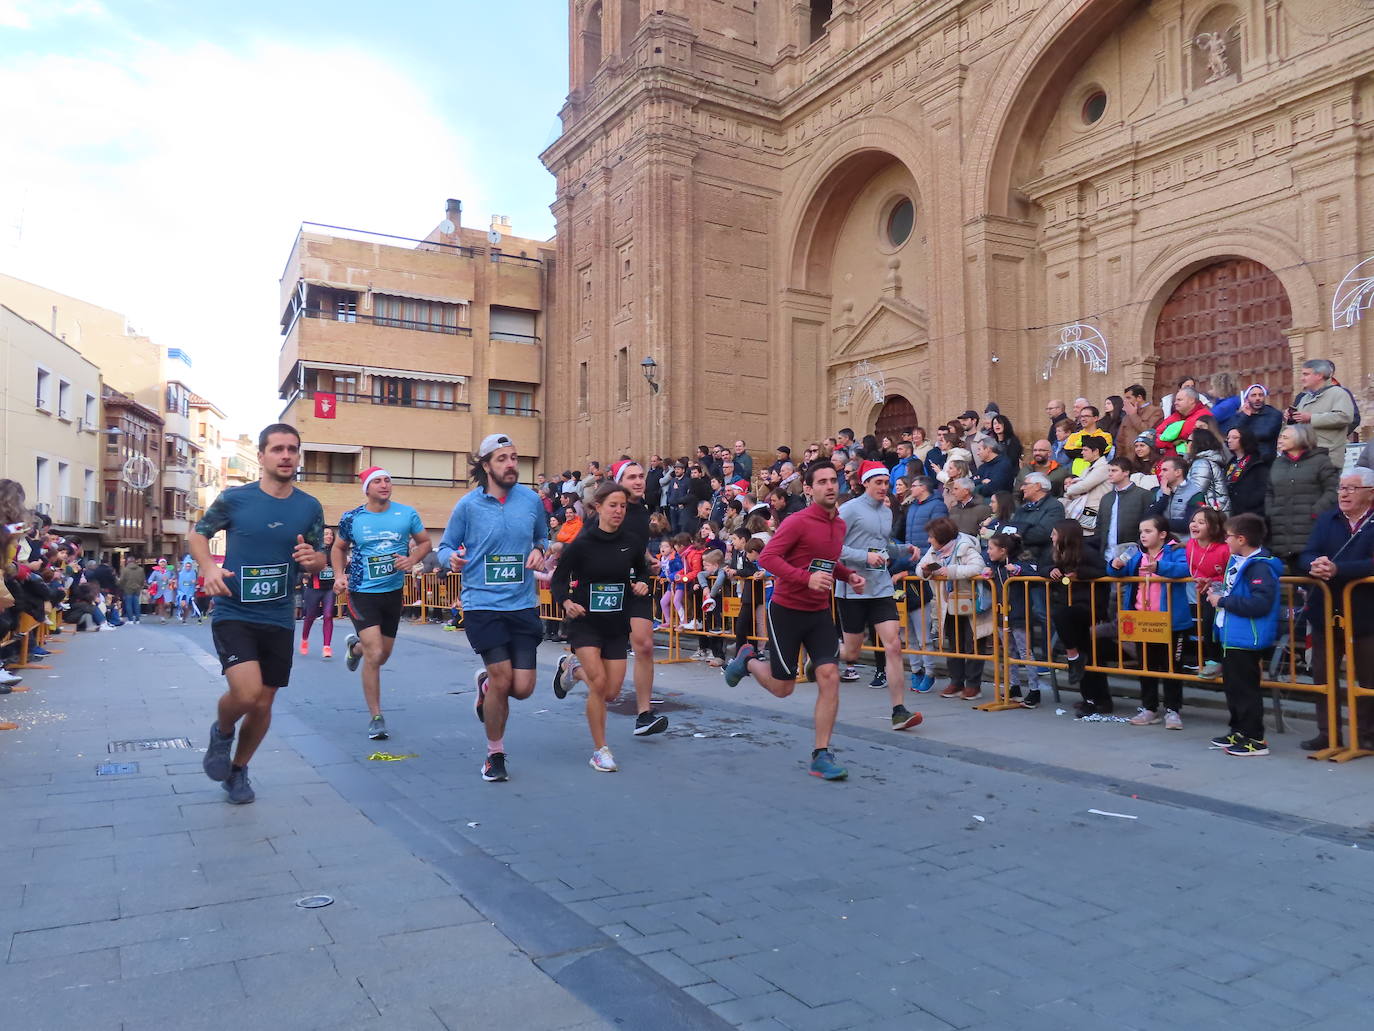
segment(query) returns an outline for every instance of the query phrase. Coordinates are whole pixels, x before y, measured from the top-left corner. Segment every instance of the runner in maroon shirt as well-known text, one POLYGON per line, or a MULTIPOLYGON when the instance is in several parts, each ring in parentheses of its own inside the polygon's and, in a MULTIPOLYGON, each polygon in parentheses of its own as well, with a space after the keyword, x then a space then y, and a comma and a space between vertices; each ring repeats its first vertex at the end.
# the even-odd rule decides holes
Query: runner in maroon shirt
POLYGON ((844 578, 859 593, 867 581, 838 561, 847 528, 837 513, 838 481, 834 466, 816 463, 806 469, 803 480, 813 503, 784 520, 759 557, 759 566, 774 577, 773 595, 767 611, 769 646, 768 658, 756 657, 752 645, 745 643, 725 670, 726 682, 734 687, 747 672, 775 697, 784 698, 793 694, 800 666, 799 653, 803 646, 815 671, 818 692, 815 710, 815 743, 809 773, 827 780, 846 779, 848 771, 836 763, 828 747, 839 707, 838 634, 832 614, 832 593, 836 576, 844 578))

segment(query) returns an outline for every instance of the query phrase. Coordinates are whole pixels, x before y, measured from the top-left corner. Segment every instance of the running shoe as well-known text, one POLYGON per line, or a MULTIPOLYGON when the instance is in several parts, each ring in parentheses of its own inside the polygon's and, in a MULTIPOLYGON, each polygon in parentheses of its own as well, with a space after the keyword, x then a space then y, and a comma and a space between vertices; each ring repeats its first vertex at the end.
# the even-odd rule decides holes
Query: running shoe
POLYGON ((593 769, 602 772, 616 772, 618 767, 609 747, 604 746, 594 752, 589 761, 593 769))
POLYGON ((746 643, 739 648, 735 656, 724 668, 724 679, 728 686, 735 687, 747 673, 747 663, 754 653, 754 648, 752 644, 746 643))
POLYGON ((846 665, 842 671, 839 678, 841 682, 856 682, 860 679, 860 675, 855 667, 846 665))
POLYGON ((1198 672, 1199 677, 1210 680, 1220 678, 1222 671, 1221 663, 1210 660, 1205 662, 1198 672))
POLYGON ((1226 734, 1217 736, 1211 739, 1208 748, 1223 749, 1239 743, 1245 740, 1244 736, 1235 731, 1231 731, 1226 734))
POLYGON ((507 780, 508 776, 505 763, 506 757, 504 753, 499 752, 488 755, 481 769, 482 779, 487 782, 503 782, 507 780))
POLYGON ((245 767, 234 767, 222 786, 227 793, 227 802, 237 805, 252 803, 255 799, 255 794, 253 790, 245 767))
POLYGON ((878 669, 869 685, 870 688, 877 689, 882 689, 887 687, 888 682, 886 673, 884 669, 878 669))
POLYGON ((896 706, 892 714, 892 728, 899 731, 909 729, 919 725, 923 720, 923 715, 919 712, 912 713, 903 706, 896 706))
POLYGON ((911 688, 918 693, 928 693, 934 689, 935 677, 933 673, 922 673, 921 675, 913 674, 913 678, 911 688))
POLYGON ((555 696, 561 700, 567 697, 571 685, 569 663, 573 656, 565 653, 559 657, 553 679, 552 685, 555 696))
POLYGON ((1034 709, 1038 707, 1041 701, 1041 693, 1039 689, 1030 689, 1020 701, 1021 708, 1034 709))
POLYGON ((634 731, 634 736, 647 736, 664 732, 668 726, 668 718, 651 710, 638 714, 634 731))
POLYGON ((1160 723, 1161 721, 1157 711, 1150 710, 1143 707, 1138 707, 1137 713, 1133 716, 1129 718, 1128 723, 1135 726, 1141 726, 1152 725, 1160 723))
POLYGON ((368 738, 374 740, 384 740, 389 737, 383 715, 378 715, 370 718, 368 729, 368 738))
POLYGON ((356 671, 360 663, 362 656, 354 651, 354 646, 360 641, 359 637, 355 634, 350 633, 346 638, 345 642, 346 664, 347 669, 351 672, 356 671))
POLYGON ((308 655, 309 651, 309 643, 308 639, 304 639, 300 642, 299 651, 302 656, 308 655))
POLYGON ((475 672, 474 680, 476 692, 475 710, 477 719, 484 724, 484 704, 489 678, 485 669, 480 669, 475 672))
POLYGON ((322 649, 322 658, 327 659, 332 658, 333 654, 331 646, 325 645, 322 649))
POLYGON ((1223 749, 1225 754, 1238 757, 1265 756, 1269 754, 1267 741, 1245 738, 1240 741, 1223 749))
POLYGON ((836 762, 831 752, 827 749, 822 749, 813 758, 810 764, 809 771, 810 775, 827 780, 842 780, 847 778, 847 770, 836 762))
POLYGON ((226 782, 232 773, 231 752, 234 736, 223 737, 220 733, 217 720, 212 722, 207 750, 203 760, 203 770, 210 779, 221 782, 226 782))
POLYGON ((1171 709, 1167 709, 1164 718, 1164 725, 1166 730, 1183 730, 1183 725, 1180 714, 1176 711, 1171 709))
POLYGON ((22 677, 0 666, 0 685, 7 686, 12 686, 22 682, 22 677))

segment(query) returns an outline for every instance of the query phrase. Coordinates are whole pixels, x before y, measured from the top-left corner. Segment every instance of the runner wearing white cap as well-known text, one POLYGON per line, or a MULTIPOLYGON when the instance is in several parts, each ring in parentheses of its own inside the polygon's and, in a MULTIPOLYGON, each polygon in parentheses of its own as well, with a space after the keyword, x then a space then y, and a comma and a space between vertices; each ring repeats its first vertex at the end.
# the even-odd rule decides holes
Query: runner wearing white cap
POLYGON ((503 433, 484 437, 474 457, 471 476, 480 487, 467 493, 456 503, 440 543, 438 555, 441 565, 462 574, 461 602, 468 641, 485 666, 476 673, 476 715, 485 727, 488 753, 480 771, 485 782, 500 782, 508 779, 504 738, 510 698, 527 699, 534 691, 538 646, 544 637, 533 571, 540 568, 548 546, 547 515, 536 492, 518 482, 518 451, 513 441, 503 433))
POLYGON ((356 631, 345 639, 346 668, 353 673, 362 662, 362 688, 370 716, 368 738, 378 740, 389 737, 380 702, 380 671, 392 653, 400 622, 404 576, 432 550, 431 540, 415 508, 392 501, 392 480, 387 470, 374 466, 358 474, 367 502, 341 516, 331 554, 337 592, 348 589, 350 614, 356 631))

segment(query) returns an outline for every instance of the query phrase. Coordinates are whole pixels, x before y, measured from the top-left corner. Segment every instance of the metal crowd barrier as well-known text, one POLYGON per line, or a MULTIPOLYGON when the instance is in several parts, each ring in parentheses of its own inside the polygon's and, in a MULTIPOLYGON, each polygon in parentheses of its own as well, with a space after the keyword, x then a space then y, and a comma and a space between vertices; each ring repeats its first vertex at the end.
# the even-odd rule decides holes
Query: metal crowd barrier
MULTIPOLYGON (((991 581, 921 581, 931 589, 915 590, 913 605, 904 589, 896 597, 904 657, 982 661, 991 672, 994 698, 974 707, 988 712, 1021 708, 1019 700, 1010 696, 1015 669, 1066 670, 1065 662, 1053 660, 1053 583, 1044 577, 1008 577, 1003 587, 991 581), (1024 630, 1025 653, 1015 646, 1015 630, 1024 630), (1014 608, 1019 608, 1025 627, 1012 626, 1014 608)), ((1067 584, 1067 602, 1085 599, 1094 617, 1086 671, 1110 676, 1153 677, 1217 688, 1222 684, 1181 668, 1186 656, 1199 668, 1206 660, 1212 627, 1200 591, 1188 629, 1174 632, 1170 613, 1126 608, 1124 586, 1151 584, 1165 589, 1192 581, 1137 577, 1109 577, 1067 584), (1163 667, 1149 666, 1147 644, 1168 644, 1163 667)), ((1353 626, 1338 615, 1311 629, 1334 662, 1327 662, 1322 682, 1299 678, 1305 592, 1321 591, 1327 614, 1331 612, 1332 591, 1324 581, 1303 577, 1281 577, 1280 627, 1273 648, 1265 653, 1263 687, 1270 690, 1276 720, 1282 730, 1281 693, 1307 694, 1326 707, 1329 747, 1311 756, 1341 762, 1374 754, 1374 750, 1360 748, 1358 699, 1374 697, 1374 668, 1364 672, 1370 686, 1361 685, 1356 677, 1353 626), (1344 666, 1348 746, 1338 748, 1341 660, 1344 666)), ((761 574, 746 581, 728 580, 716 612, 703 612, 703 591, 695 584, 671 584, 656 576, 651 584, 656 631, 666 636, 666 653, 657 663, 689 662, 682 642, 694 640, 700 645, 742 639, 759 644, 767 641, 766 622, 744 612, 745 592, 763 607, 772 579, 761 574), (666 591, 682 586, 682 610, 670 603, 666 621, 661 604, 666 591)), ((447 613, 460 602, 461 574, 439 572, 406 577, 402 604, 424 621, 432 608, 447 613)), ((539 588, 539 617, 552 626, 564 619, 547 588, 539 588)), ((1374 584, 1374 577, 1345 585, 1342 610, 1349 612, 1355 587, 1374 584)), ((882 646, 870 635, 860 649, 881 663, 882 646)))

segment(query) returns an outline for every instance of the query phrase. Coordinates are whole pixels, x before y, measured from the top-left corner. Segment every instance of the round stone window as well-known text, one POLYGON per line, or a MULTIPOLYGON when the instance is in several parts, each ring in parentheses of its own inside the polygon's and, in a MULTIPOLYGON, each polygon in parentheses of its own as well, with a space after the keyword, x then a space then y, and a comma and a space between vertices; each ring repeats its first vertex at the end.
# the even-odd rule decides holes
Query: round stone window
POLYGON ((903 197, 892 206, 887 218, 885 230, 886 242, 893 248, 902 246, 910 237, 914 227, 915 210, 913 202, 909 198, 903 197))
POLYGON ((1092 125, 1099 121, 1105 113, 1108 99, 1106 93, 1100 89, 1095 89, 1085 98, 1082 109, 1082 118, 1085 125, 1092 125))

